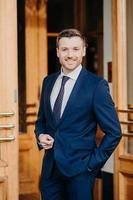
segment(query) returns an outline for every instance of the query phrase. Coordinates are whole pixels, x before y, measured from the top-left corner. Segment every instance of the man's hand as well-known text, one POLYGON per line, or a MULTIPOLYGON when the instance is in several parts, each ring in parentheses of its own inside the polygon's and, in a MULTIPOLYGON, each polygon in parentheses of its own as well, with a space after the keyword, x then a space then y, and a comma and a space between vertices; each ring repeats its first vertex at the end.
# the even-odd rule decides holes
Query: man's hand
POLYGON ((40 134, 39 138, 40 144, 41 144, 43 148, 47 150, 47 149, 51 149, 53 147, 54 139, 48 134, 40 134))

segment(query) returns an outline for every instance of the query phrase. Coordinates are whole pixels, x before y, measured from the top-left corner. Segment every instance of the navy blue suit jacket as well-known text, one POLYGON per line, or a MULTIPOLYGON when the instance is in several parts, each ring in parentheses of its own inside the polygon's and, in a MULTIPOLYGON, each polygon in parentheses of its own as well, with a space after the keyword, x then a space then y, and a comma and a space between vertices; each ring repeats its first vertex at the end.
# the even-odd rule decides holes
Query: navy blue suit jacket
POLYGON ((121 131, 119 122, 112 98, 111 98, 107 81, 87 71, 83 67, 73 89, 62 116, 62 117, 58 126, 56 124, 53 113, 51 109, 50 100, 50 95, 55 82, 59 74, 60 73, 53 74, 46 77, 43 82, 41 98, 40 102, 40 106, 38 114, 38 118, 35 125, 35 131, 37 139, 38 139, 39 134, 44 133, 50 134, 54 139, 54 145, 52 149, 46 151, 43 162, 42 173, 43 177, 44 171, 48 178, 51 173, 53 165, 54 160, 62 173, 67 176, 71 177, 85 170, 89 169, 93 171, 101 168, 110 156, 116 147, 120 140, 121 136, 121 131), (97 123, 105 134, 101 143, 97 148, 96 143, 96 137, 97 123))

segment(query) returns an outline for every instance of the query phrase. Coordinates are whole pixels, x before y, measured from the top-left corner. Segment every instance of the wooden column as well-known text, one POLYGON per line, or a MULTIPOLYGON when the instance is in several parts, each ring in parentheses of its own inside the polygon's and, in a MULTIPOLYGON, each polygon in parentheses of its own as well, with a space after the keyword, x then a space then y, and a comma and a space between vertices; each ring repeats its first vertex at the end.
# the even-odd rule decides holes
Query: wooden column
POLYGON ((39 86, 42 82, 42 79, 47 75, 48 71, 48 60, 47 62, 48 57, 47 53, 48 49, 47 44, 47 18, 46 5, 46 1, 43 0, 42 3, 41 5, 40 3, 40 6, 38 10, 38 31, 39 29, 38 34, 38 56, 39 78, 39 86))
POLYGON ((27 104, 36 103, 37 103, 37 95, 36 90, 37 92, 42 82, 42 80, 47 74, 47 50, 46 23, 46 4, 44 0, 40 0, 42 1, 26 1, 26 5, 25 10, 26 14, 25 18, 26 20, 25 24, 26 24, 25 36, 26 34, 26 68, 26 92, 27 90, 26 96, 27 100, 27 104))
POLYGON ((116 105, 121 109, 127 108, 127 50, 126 31, 126 1, 124 0, 112 0, 113 6, 112 4, 113 11, 112 9, 113 15, 112 21, 113 23, 113 84, 114 98, 116 102, 116 105))

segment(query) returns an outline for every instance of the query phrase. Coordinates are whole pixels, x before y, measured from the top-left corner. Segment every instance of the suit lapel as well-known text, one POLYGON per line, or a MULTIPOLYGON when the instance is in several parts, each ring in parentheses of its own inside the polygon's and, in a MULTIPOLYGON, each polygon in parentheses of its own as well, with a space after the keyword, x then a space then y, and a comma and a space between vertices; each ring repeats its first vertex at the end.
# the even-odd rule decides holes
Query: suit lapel
POLYGON ((47 91, 46 104, 46 109, 49 111, 47 112, 49 115, 49 120, 50 120, 54 123, 50 123, 54 125, 55 128, 56 124, 52 109, 51 107, 50 98, 51 93, 56 80, 58 77, 60 73, 61 72, 59 72, 55 74, 53 78, 52 77, 50 81, 49 79, 49 83, 47 87, 47 91))
POLYGON ((60 122, 61 124, 67 114, 70 113, 68 112, 72 110, 71 109, 73 106, 75 102, 75 99, 79 97, 78 96, 79 92, 82 87, 82 85, 84 82, 84 75, 86 74, 86 70, 82 68, 82 69, 79 75, 73 88, 67 103, 61 118, 60 122))
MULTIPOLYGON (((78 96, 79 92, 82 87, 83 82, 84 84, 84 79, 86 72, 86 70, 82 68, 82 69, 79 75, 73 88, 67 103, 61 118, 60 121, 59 125, 61 124, 66 116, 69 112, 70 111, 71 113, 71 108, 72 108, 75 102, 75 99, 79 97, 78 96)), ((49 83, 47 87, 47 93, 46 102, 46 106, 47 112, 49 116, 49 120, 52 122, 53 128, 57 127, 57 126, 53 112, 51 107, 50 98, 51 93, 56 80, 58 77, 60 73, 61 72, 59 72, 55 74, 54 77, 51 78, 51 80, 49 80, 49 83)))

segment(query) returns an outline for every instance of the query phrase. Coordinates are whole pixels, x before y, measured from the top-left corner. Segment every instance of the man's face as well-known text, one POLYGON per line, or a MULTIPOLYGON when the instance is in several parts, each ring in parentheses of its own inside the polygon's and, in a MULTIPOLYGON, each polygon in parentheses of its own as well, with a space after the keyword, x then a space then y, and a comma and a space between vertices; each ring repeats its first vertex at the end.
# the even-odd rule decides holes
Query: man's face
POLYGON ((81 64, 83 57, 86 53, 86 49, 82 39, 79 37, 75 36, 70 38, 64 37, 59 40, 59 42, 57 50, 57 56, 59 59, 60 63, 62 66, 64 73, 69 73, 75 69, 81 64))

